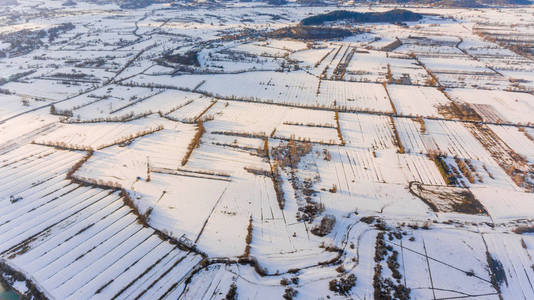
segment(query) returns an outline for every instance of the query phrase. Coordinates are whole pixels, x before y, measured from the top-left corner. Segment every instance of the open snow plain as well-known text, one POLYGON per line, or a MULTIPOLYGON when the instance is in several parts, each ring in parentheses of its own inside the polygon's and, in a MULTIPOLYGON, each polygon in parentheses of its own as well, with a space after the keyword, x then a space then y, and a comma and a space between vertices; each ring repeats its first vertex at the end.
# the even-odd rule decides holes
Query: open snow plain
POLYGON ((424 16, 417 21, 390 23, 331 23, 320 26, 351 32, 341 38, 312 38, 294 29, 303 18, 340 9, 362 12, 385 12, 393 6, 305 6, 292 2, 282 7, 254 2, 212 2, 189 4, 155 4, 139 9, 121 9, 115 4, 48 0, 42 1, 19 0, 0 7, 0 272, 4 282, 25 297, 39 299, 327 299, 534 299, 534 8, 487 8, 478 10, 409 7, 424 16))

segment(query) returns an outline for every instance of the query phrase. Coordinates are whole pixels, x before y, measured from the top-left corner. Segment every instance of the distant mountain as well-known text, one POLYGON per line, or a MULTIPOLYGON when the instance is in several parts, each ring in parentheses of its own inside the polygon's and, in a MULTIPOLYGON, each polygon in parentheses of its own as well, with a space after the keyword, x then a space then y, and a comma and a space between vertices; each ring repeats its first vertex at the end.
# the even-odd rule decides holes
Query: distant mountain
POLYGON ((356 33, 345 29, 328 27, 318 26, 292 26, 290 27, 286 27, 273 31, 268 34, 268 37, 275 38, 288 38, 306 40, 317 40, 321 39, 325 40, 342 38, 350 36, 356 33))
POLYGON ((382 0, 381 3, 400 4, 408 4, 410 3, 425 4, 433 6, 447 7, 466 8, 478 8, 492 6, 499 6, 522 5, 529 5, 534 3, 530 0, 422 0, 424 1, 416 0, 382 0))
POLYGON ((384 12, 366 12, 364 13, 340 10, 333 11, 329 13, 317 15, 305 18, 299 22, 303 25, 320 25, 326 22, 342 21, 346 21, 354 23, 400 23, 408 21, 417 21, 421 19, 423 15, 407 10, 399 9, 396 9, 384 12))
POLYGON ((173 1, 165 0, 114 0, 114 2, 118 4, 120 8, 127 9, 131 9, 142 8, 147 7, 153 4, 160 3, 166 3, 171 2, 173 1))
MULTIPOLYGON (((481 7, 506 5, 528 5, 534 3, 530 0, 381 0, 375 2, 394 4, 406 4, 410 3, 425 4, 432 6, 451 7, 481 7)), ((153 4, 164 3, 181 3, 194 2, 194 0, 108 0, 117 4, 124 9, 132 9, 148 7, 153 4)), ((369 16, 354 16, 354 22, 396 22, 392 18, 400 17, 404 17, 402 10, 394 10, 382 16, 378 13, 374 16, 369 13, 369 16), (380 20, 384 18, 387 20, 380 20)), ((323 5, 326 3, 321 0, 297 0, 297 3, 304 5, 323 5)), ((288 4, 287 0, 263 0, 269 4, 277 6, 288 4)), ((4 1, 16 3, 16 0, 0 0, 0 7, 4 1)), ((358 3, 369 3, 369 0, 354 0, 358 3)), ((91 2, 106 2, 106 0, 83 0, 91 2)), ((260 1, 258 0, 239 0, 243 2, 260 1)), ((407 19, 403 21, 399 20, 398 22, 411 21, 407 19)), ((227 1, 225 0, 218 0, 221 2, 227 1)), ((409 11, 403 11, 409 13, 409 11)))

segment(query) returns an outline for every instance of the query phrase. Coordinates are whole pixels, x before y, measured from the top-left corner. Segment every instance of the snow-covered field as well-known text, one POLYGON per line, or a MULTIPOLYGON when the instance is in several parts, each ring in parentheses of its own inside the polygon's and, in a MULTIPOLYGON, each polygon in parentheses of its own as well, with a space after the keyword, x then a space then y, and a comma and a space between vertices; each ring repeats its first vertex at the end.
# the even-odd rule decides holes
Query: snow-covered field
POLYGON ((294 28, 303 18, 339 9, 382 12, 393 7, 330 1, 324 6, 304 6, 297 2, 279 6, 260 2, 172 2, 134 9, 120 8, 115 2, 50 0, 46 1, 17 0, 15 4, 0 5, 0 274, 2 281, 27 299, 534 299, 534 122, 533 7, 464 9, 410 7, 425 16, 420 20, 400 24, 335 22, 324 25, 353 31, 351 37, 308 40, 294 28), (292 38, 279 36, 285 29, 292 38))

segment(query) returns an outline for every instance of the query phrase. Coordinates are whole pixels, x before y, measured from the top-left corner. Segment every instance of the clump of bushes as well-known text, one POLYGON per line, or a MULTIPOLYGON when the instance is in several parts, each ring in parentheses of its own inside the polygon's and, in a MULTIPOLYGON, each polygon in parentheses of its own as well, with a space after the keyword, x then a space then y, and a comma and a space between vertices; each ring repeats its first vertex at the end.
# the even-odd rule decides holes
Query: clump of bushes
POLYGON ((285 205, 285 197, 282 185, 282 178, 279 171, 279 167, 277 162, 276 162, 270 167, 272 168, 271 173, 271 178, 273 182, 273 185, 277 199, 280 209, 283 209, 285 205))
POLYGON ((337 186, 338 185, 334 184, 333 185, 329 190, 329 192, 334 193, 338 192, 337 191, 337 186))
POLYGON ((285 289, 283 296, 284 299, 289 300, 290 300, 297 296, 298 292, 298 291, 293 288, 293 287, 289 287, 285 289))
POLYGON ((513 230, 514 233, 519 234, 530 233, 534 233, 534 226, 519 226, 513 230))
POLYGON ((229 290, 228 291, 225 297, 225 300, 237 300, 237 287, 235 283, 232 283, 229 290))
POLYGON ((283 144, 276 148, 273 148, 271 152, 273 159, 278 162, 278 163, 281 168, 289 167, 293 168, 297 168, 298 164, 303 156, 304 156, 311 152, 312 148, 311 144, 307 142, 298 142, 292 139, 285 144, 283 144))
POLYGON ((198 52, 196 51, 188 51, 187 53, 181 54, 166 55, 163 57, 163 61, 173 63, 185 65, 190 66, 194 66, 199 67, 200 63, 198 59, 198 52))
POLYGON ((319 225, 312 228, 311 231, 314 234, 321 237, 326 235, 330 233, 333 228, 335 224, 336 220, 335 216, 331 215, 325 215, 321 220, 320 224, 319 225))
POLYGON ((402 276, 399 271, 400 264, 398 262, 398 252, 389 245, 387 245, 384 237, 386 233, 380 232, 377 236, 375 248, 375 260, 376 264, 374 270, 375 272, 373 277, 374 295, 375 299, 396 299, 405 300, 410 299, 410 289, 401 284, 401 280, 402 276), (381 263, 387 256, 386 264, 391 271, 392 275, 396 282, 395 282, 389 278, 382 278, 382 267, 381 263), (389 252, 392 254, 388 256, 389 252))
POLYGON ((297 220, 302 221, 307 221, 312 222, 316 216, 323 212, 324 210, 324 206, 322 203, 318 203, 314 201, 307 201, 306 205, 302 207, 299 207, 297 214, 297 220))
POLYGON ((274 161, 275 162, 271 165, 272 181, 280 208, 283 209, 285 204, 285 199, 282 184, 282 178, 280 174, 280 169, 288 168, 295 169, 297 168, 301 158, 311 152, 312 148, 311 144, 307 142, 298 142, 293 139, 275 148, 273 147, 271 152, 269 153, 267 148, 265 151, 271 155, 274 161))
POLYGON ((350 273, 352 274, 345 275, 339 278, 334 279, 329 282, 329 289, 334 292, 344 296, 347 296, 350 292, 352 288, 356 285, 357 278, 354 274, 350 273))

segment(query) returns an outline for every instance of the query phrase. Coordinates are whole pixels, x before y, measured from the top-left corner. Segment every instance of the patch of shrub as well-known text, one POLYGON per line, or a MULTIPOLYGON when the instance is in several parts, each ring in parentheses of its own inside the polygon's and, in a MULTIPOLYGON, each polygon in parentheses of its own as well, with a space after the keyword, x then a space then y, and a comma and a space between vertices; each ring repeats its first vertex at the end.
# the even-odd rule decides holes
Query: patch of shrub
POLYGON ((336 220, 335 216, 331 215, 325 215, 321 220, 320 224, 319 225, 312 228, 311 231, 314 234, 321 237, 326 235, 330 233, 333 228, 335 224, 336 220))
POLYGON ((229 290, 228 291, 225 297, 225 300, 237 300, 237 287, 235 283, 232 283, 229 290))
POLYGON ((291 287, 287 287, 284 292, 283 297, 286 300, 291 300, 298 295, 298 291, 291 287))
POLYGON ((339 278, 331 280, 329 283, 329 289, 332 291, 341 295, 347 296, 350 292, 352 288, 356 285, 357 277, 353 274, 352 273, 345 276, 343 276, 339 278))

